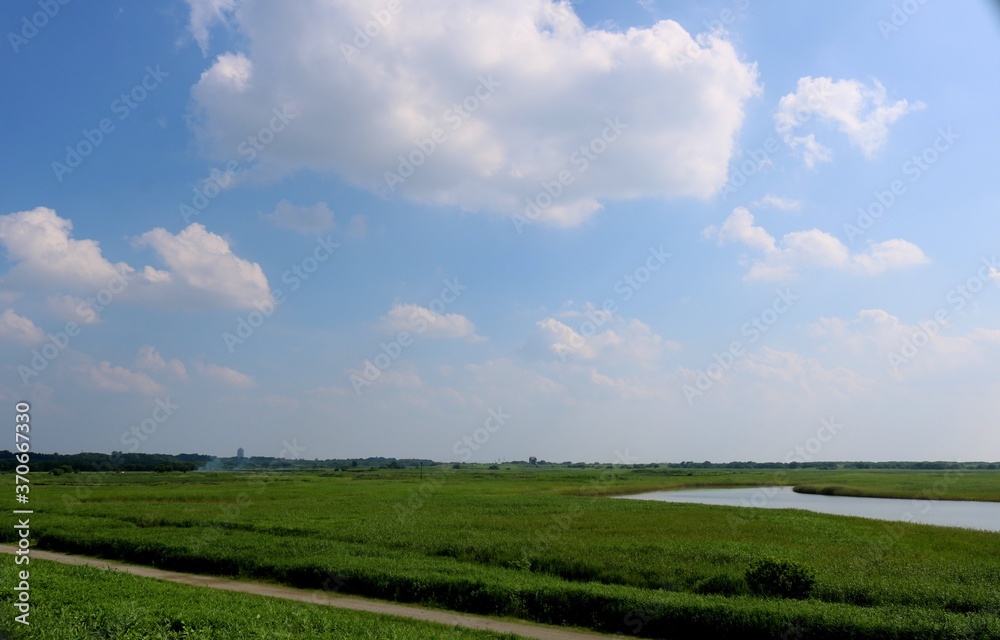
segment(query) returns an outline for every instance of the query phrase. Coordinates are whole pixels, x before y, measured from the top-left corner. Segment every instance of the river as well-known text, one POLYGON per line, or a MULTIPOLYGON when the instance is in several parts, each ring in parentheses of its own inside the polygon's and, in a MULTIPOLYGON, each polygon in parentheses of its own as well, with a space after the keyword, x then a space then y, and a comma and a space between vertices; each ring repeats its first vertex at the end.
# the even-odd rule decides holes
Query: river
POLYGON ((1000 532, 1000 502, 990 502, 899 499, 835 496, 795 493, 790 486, 780 487, 686 489, 645 493, 619 497, 629 499, 780 509, 800 509, 829 514, 861 517, 893 521, 911 521, 916 523, 1000 532))

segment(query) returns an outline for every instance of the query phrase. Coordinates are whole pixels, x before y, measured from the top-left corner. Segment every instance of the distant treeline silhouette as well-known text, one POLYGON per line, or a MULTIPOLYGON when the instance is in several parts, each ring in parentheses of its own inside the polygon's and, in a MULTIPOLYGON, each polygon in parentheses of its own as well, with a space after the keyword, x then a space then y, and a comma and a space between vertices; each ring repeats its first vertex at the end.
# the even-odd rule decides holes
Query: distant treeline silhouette
MULTIPOLYGON (((176 454, 127 453, 115 451, 110 454, 91 452, 83 452, 75 454, 43 453, 31 452, 30 465, 31 471, 42 471, 62 473, 82 471, 87 472, 113 472, 154 471, 159 472, 182 471, 217 471, 318 468, 329 469, 354 468, 364 469, 379 468, 402 469, 436 464, 428 459, 401 459, 376 457, 345 459, 312 460, 265 457, 223 458, 202 454, 176 454)), ((4 449, 0 454, 0 472, 14 471, 18 463, 13 452, 4 449)))
MULTIPOLYGON (((352 470, 399 469, 448 464, 427 459, 402 459, 379 457, 314 460, 254 456, 250 457, 219 457, 202 454, 177 454, 127 453, 115 451, 110 454, 91 452, 68 454, 32 452, 30 466, 33 471, 49 471, 58 473, 108 471, 142 471, 169 472, 208 471, 320 469, 352 470)), ((789 469, 804 468, 827 469, 904 469, 925 470, 1000 469, 1000 462, 916 461, 806 461, 772 462, 736 461, 723 463, 684 461, 678 462, 616 465, 620 468, 643 469, 789 469)), ((612 466, 607 463, 591 463, 567 461, 558 463, 539 460, 533 463, 519 460, 499 463, 510 466, 522 466, 588 468, 612 466)), ((17 465, 14 452, 3 450, 0 454, 0 472, 14 471, 17 465)), ((466 463, 460 467, 474 467, 478 465, 466 463)))

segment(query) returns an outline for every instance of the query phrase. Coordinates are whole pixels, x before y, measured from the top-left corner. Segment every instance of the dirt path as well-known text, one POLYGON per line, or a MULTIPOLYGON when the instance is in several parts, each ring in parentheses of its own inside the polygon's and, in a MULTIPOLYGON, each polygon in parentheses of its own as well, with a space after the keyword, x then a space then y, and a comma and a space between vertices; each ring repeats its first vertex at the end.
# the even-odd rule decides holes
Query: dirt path
MULTIPOLYGON (((95 558, 31 549, 31 557, 39 559, 75 565, 83 565, 126 572, 138 576, 164 580, 177 583, 280 598, 341 608, 395 616, 468 628, 504 633, 511 633, 540 640, 596 640, 616 638, 620 640, 623 636, 612 636, 529 623, 509 622, 476 615, 453 613, 446 611, 347 596, 332 595, 319 591, 307 590, 261 583, 171 571, 145 566, 128 564, 95 558)), ((13 555, 18 547, 0 544, 0 552, 13 555)))

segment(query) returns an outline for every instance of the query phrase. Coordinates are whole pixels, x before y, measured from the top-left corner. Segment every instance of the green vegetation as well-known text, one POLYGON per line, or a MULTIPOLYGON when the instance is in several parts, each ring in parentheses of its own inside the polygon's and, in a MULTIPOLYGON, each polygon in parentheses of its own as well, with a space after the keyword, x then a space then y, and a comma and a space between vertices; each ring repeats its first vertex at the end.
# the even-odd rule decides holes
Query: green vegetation
POLYGON ((947 471, 943 473, 929 474, 916 471, 853 471, 845 470, 837 473, 834 482, 825 481, 796 484, 795 492, 862 497, 880 497, 925 500, 943 499, 955 500, 1000 501, 1000 485, 997 481, 997 473, 960 471, 947 471))
MULTIPOLYGON (((91 554, 186 571, 250 577, 315 589, 336 574, 343 592, 656 638, 706 637, 777 638, 793 629, 804 638, 1000 638, 1000 534, 789 511, 608 499, 607 495, 676 487, 787 484, 925 488, 946 487, 946 497, 1000 495, 1000 473, 992 470, 892 470, 609 468, 529 467, 491 470, 482 465, 441 465, 422 469, 383 469, 316 472, 32 475, 32 538, 43 548, 91 554), (809 567, 802 575, 789 568, 790 590, 764 596, 754 592, 752 567, 769 557, 783 567, 809 567), (809 591, 803 590, 808 575, 816 578, 809 591)), ((0 530, 8 542, 14 529, 0 530)))
POLYGON ((761 596, 800 599, 808 598, 815 583, 815 574, 810 570, 792 561, 769 558, 763 558, 754 561, 745 574, 746 581, 751 592, 761 596))
MULTIPOLYGON (((517 640, 520 636, 462 629, 400 618, 331 608, 326 606, 175 584, 113 571, 34 560, 29 564, 33 605, 28 626, 15 622, 9 613, 0 617, 0 631, 18 640, 167 639, 238 638, 355 640, 362 639, 425 640, 517 640)), ((6 560, 0 567, 0 578, 6 586, 17 584, 16 573, 22 568, 6 560)), ((14 591, 5 588, 0 594, 0 603, 5 612, 13 611, 14 591)))

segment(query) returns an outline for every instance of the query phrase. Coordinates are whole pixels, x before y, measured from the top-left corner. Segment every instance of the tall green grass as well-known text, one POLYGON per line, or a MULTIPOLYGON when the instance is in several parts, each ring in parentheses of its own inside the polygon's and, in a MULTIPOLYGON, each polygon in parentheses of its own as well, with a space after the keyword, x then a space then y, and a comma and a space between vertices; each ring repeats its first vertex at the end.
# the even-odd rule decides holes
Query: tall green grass
MULTIPOLYGON (((744 485, 768 482, 773 472, 716 470, 687 473, 608 470, 533 470, 488 472, 429 470, 422 483, 413 472, 380 470, 377 474, 273 474, 266 477, 203 474, 130 476, 57 478, 34 488, 33 536, 41 546, 191 571, 261 578, 315 589, 331 571, 343 577, 343 591, 482 613, 506 615, 652 637, 697 637, 710 631, 750 638, 779 637, 790 629, 808 629, 808 637, 903 638, 999 638, 1000 534, 838 517, 799 511, 762 510, 610 499, 602 495, 668 485, 744 485), (798 564, 816 574, 809 600, 756 597, 743 577, 751 564, 765 556, 798 564)), ((836 472, 802 471, 786 481, 831 482, 836 472)), ((1000 484, 1000 472, 976 480, 1000 484)), ((921 471, 932 485, 935 474, 921 471)))
MULTIPOLYGON (((0 626, 1 636, 21 640, 144 640, 155 639, 186 640, 227 638, 281 640, 323 639, 328 640, 518 640, 521 636, 464 629, 389 616, 337 609, 326 606, 175 584, 114 571, 35 560, 30 563, 32 606, 28 627, 13 620, 12 590, 0 590, 0 626)), ((16 584, 16 572, 23 568, 4 561, 0 567, 0 578, 5 586, 16 584)))

